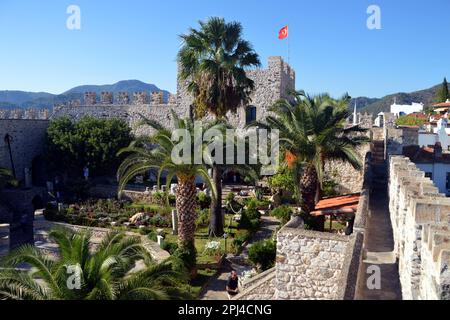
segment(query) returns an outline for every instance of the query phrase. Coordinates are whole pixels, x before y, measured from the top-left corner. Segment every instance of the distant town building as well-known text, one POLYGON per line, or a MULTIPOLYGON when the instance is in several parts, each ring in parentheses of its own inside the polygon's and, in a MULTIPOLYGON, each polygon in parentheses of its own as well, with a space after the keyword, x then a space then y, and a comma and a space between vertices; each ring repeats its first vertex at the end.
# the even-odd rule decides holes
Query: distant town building
POLYGON ((390 112, 394 114, 394 115, 398 117, 403 115, 407 115, 416 112, 422 112, 424 107, 423 103, 416 103, 414 102, 410 105, 404 105, 396 104, 396 102, 390 106, 390 112))

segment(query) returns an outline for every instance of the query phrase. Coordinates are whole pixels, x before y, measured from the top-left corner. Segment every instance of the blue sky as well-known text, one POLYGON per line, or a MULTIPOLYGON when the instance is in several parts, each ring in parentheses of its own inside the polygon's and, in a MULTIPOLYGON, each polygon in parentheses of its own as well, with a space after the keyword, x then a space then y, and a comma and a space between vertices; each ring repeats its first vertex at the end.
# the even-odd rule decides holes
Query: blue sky
POLYGON ((427 88, 442 81, 444 76, 450 77, 450 0, 413 1, 409 0, 286 0, 282 2, 273 0, 203 0, 175 1, 63 0, 0 0, 0 90, 21 90, 60 93, 79 84, 105 84, 127 79, 138 79, 175 92, 176 88, 176 54, 180 44, 178 36, 192 26, 197 26, 197 21, 212 16, 221 16, 228 20, 239 20, 243 25, 245 38, 251 41, 266 67, 268 55, 280 55, 287 59, 287 40, 277 40, 278 29, 289 23, 291 53, 290 62, 296 71, 296 87, 312 93, 328 92, 337 97, 348 91, 352 96, 377 97, 399 91, 407 92, 427 88), (381 30, 369 30, 366 26, 367 6, 377 4, 381 10, 381 30), (67 7, 72 4, 78 5, 81 10, 81 30, 66 29, 67 7))

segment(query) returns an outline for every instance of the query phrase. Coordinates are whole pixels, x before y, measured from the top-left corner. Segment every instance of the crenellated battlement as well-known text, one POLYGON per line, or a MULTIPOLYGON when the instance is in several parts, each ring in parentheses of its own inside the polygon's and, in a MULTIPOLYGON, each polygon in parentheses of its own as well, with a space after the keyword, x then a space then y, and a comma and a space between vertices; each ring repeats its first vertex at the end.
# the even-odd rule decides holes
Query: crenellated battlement
POLYGON ((394 238, 394 252, 399 260, 399 270, 403 299, 450 299, 450 199, 439 193, 438 189, 428 177, 407 158, 403 156, 391 156, 389 166, 389 205, 394 238))
POLYGON ((60 106, 64 107, 65 106, 72 107, 81 106, 79 107, 88 106, 93 106, 98 104, 103 105, 174 105, 176 104, 176 95, 170 94, 166 103, 164 100, 164 92, 162 91, 153 92, 149 93, 144 91, 134 92, 131 98, 129 92, 119 92, 114 96, 114 92, 101 92, 99 102, 96 92, 85 92, 84 95, 83 104, 78 100, 71 101, 60 106))
POLYGON ((15 119, 20 120, 18 119, 25 120, 48 120, 51 114, 50 109, 42 109, 30 108, 26 109, 19 108, 15 109, 0 109, 0 119, 11 120, 15 119))

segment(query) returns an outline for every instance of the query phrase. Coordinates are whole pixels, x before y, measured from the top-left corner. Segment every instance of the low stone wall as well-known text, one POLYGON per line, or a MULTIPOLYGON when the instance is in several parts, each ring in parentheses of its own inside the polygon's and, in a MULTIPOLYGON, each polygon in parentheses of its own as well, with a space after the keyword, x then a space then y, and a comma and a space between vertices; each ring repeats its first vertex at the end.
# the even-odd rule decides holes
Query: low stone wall
POLYGON ((309 299, 337 299, 339 281, 342 275, 342 271, 346 257, 347 249, 350 242, 350 237, 346 236, 322 232, 317 232, 291 227, 288 224, 279 231, 277 237, 276 287, 276 299, 288 300, 309 299))
POLYGON ((239 294, 233 299, 238 300, 272 300, 275 295, 276 275, 275 268, 271 268, 251 278, 247 281, 242 284, 240 289, 242 293, 239 294))
POLYGON ((399 271, 403 299, 450 299, 450 233, 449 228, 450 224, 450 199, 439 193, 437 188, 430 179, 424 177, 424 172, 419 170, 408 158, 401 156, 391 156, 389 163, 389 205, 395 245, 394 251, 399 261, 399 271))

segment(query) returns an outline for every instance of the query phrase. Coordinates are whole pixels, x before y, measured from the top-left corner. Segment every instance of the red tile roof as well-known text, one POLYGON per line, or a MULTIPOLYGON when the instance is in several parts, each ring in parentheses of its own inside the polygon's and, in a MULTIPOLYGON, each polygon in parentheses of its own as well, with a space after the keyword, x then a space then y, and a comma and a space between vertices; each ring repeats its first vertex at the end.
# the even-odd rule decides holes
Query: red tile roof
POLYGON ((434 153, 434 148, 430 147, 421 147, 417 145, 411 145, 403 147, 403 155, 409 158, 412 162, 425 163, 436 163, 434 162, 443 163, 450 163, 450 153, 442 153, 440 157, 436 159, 434 153))
POLYGON ((438 103, 431 106, 433 107, 450 107, 450 102, 441 102, 443 103, 438 103))
POLYGON ((315 210, 310 214, 318 216, 318 215, 337 214, 352 213, 356 211, 359 201, 360 193, 355 193, 357 194, 352 194, 340 196, 335 197, 325 198, 319 201, 316 205, 315 210))

